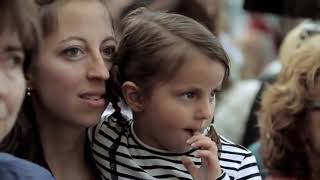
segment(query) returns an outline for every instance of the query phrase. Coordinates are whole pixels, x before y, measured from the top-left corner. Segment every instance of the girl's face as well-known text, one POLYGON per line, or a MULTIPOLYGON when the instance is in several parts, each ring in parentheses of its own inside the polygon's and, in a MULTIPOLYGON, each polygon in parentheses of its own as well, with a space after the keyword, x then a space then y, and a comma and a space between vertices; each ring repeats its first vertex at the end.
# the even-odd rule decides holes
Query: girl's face
POLYGON ((196 133, 202 133, 212 120, 214 115, 215 97, 216 92, 220 89, 223 81, 225 70, 224 66, 216 60, 211 59, 195 50, 188 54, 188 58, 175 74, 170 80, 158 83, 152 88, 151 95, 143 96, 143 107, 141 111, 134 114, 134 130, 138 137, 147 145, 163 150, 180 153, 189 150, 191 147, 185 142, 196 133))
POLYGON ((74 126, 86 127, 94 125, 99 119, 106 106, 105 98, 106 94, 105 87, 105 82, 109 77, 109 71, 116 44, 114 38, 112 26, 110 18, 104 6, 97 1, 77 1, 75 0, 63 5, 57 12, 58 26, 55 32, 44 38, 39 57, 33 63, 28 74, 29 79, 28 84, 33 90, 31 95, 34 103, 37 116, 37 119, 41 119, 52 120, 56 123, 68 124, 74 126))
MULTIPOLYGON (((307 114, 307 121, 309 122, 308 126, 309 136, 311 143, 313 147, 316 152, 320 153, 320 140, 319 142, 320 136, 320 108, 318 107, 313 108, 311 107, 307 114)), ((320 102, 320 84, 317 88, 313 89, 311 95, 313 98, 313 102, 320 102)))
POLYGON ((9 132, 13 125, 15 121, 23 99, 25 91, 25 79, 23 71, 24 52, 23 51, 22 45, 19 39, 18 34, 14 29, 7 27, 9 28, 4 28, 0 35, 0 141, 9 132))

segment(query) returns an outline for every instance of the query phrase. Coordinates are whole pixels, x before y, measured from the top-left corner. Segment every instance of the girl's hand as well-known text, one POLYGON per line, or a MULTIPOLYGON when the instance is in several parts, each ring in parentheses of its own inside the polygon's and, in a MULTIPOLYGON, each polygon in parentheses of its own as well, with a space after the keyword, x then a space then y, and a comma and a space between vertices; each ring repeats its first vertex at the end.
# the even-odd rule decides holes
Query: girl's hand
POLYGON ((218 155, 218 151, 216 143, 209 138, 202 134, 198 133, 194 135, 194 136, 187 140, 187 143, 191 145, 192 148, 197 149, 195 153, 195 156, 201 158, 201 165, 199 168, 192 162, 190 158, 186 157, 182 157, 182 162, 185 167, 191 175, 194 180, 212 180, 216 179, 220 176, 222 172, 219 163, 218 155))

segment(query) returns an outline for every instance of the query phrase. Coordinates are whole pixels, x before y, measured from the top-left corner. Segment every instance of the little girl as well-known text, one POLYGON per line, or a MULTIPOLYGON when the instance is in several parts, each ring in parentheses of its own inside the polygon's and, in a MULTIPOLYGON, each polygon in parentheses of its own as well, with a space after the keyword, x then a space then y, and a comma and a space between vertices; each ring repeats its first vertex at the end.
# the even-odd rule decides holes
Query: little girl
POLYGON ((111 79, 108 83, 108 97, 114 108, 115 112, 106 116, 91 133, 92 139, 93 156, 104 179, 191 179, 202 180, 225 179, 261 179, 257 167, 255 158, 244 148, 234 144, 212 132, 215 132, 213 128, 209 128, 214 116, 215 96, 228 76, 229 69, 228 58, 218 41, 208 30, 194 20, 181 15, 149 11, 143 7, 129 14, 122 22, 122 39, 119 46, 119 51, 111 72, 111 79), (121 111, 119 103, 123 101, 128 105, 132 112, 132 119, 127 118, 121 111))

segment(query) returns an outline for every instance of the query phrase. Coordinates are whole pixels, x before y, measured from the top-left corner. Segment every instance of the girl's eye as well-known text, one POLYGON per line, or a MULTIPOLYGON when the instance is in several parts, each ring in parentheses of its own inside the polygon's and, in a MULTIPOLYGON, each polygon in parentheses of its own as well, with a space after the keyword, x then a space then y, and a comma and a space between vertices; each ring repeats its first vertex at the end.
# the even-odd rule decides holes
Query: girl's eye
POLYGON ((211 92, 209 100, 211 103, 214 102, 215 102, 216 94, 220 91, 217 90, 215 90, 211 92))
POLYGON ((183 93, 183 97, 187 99, 193 99, 195 97, 195 93, 193 92, 185 92, 187 93, 183 93))
POLYGON ((76 47, 71 47, 73 48, 68 48, 62 51, 62 55, 66 56, 68 58, 72 59, 76 59, 81 58, 84 54, 84 53, 81 49, 76 47))
POLYGON ((105 59, 109 60, 113 58, 115 54, 115 47, 113 46, 109 46, 111 47, 107 47, 104 49, 103 50, 102 54, 104 59, 105 59))
POLYGON ((215 101, 215 94, 211 94, 210 99, 209 97, 209 102, 212 103, 215 101))

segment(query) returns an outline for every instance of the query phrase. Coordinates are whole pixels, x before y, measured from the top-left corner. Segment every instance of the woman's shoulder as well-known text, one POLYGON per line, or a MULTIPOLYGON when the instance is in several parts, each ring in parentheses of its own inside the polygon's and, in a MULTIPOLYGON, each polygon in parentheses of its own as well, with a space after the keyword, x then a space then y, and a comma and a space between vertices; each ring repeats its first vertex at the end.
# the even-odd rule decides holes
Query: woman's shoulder
POLYGON ((0 176, 1 178, 10 180, 11 179, 20 180, 25 179, 44 180, 52 180, 54 179, 50 172, 44 168, 31 162, 16 157, 9 154, 4 153, 0 153, 0 176))

